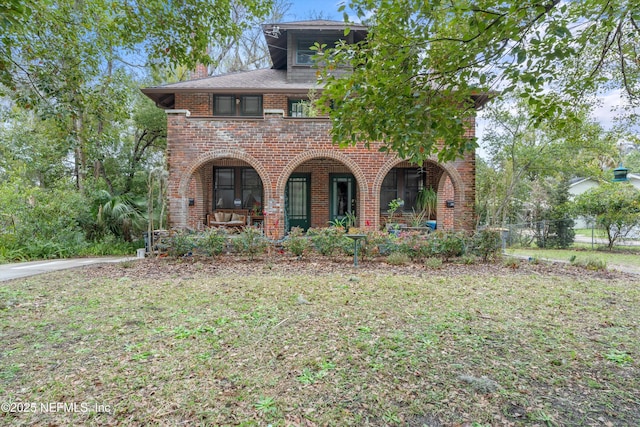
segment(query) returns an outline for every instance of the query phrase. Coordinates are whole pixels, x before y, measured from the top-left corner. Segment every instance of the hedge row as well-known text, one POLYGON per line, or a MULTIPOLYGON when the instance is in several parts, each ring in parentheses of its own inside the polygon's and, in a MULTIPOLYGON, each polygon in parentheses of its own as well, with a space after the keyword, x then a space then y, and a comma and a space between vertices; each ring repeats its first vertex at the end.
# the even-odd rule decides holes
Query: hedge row
MULTIPOLYGON (((224 229, 211 228, 201 233, 178 232, 174 234, 167 243, 167 250, 170 256, 179 257, 188 255, 217 256, 226 253, 234 253, 247 256, 252 259, 271 250, 283 251, 300 258, 314 254, 329 257, 341 255, 354 255, 354 241, 347 237, 343 229, 338 227, 312 228, 305 233, 300 228, 294 228, 283 241, 277 242, 270 241, 257 228, 247 227, 238 233, 230 234, 224 229)), ((403 232, 396 235, 380 231, 372 231, 364 233, 367 237, 359 241, 359 257, 364 258, 387 257, 393 254, 403 254, 412 260, 439 258, 446 262, 453 258, 469 255, 481 257, 485 261, 500 253, 501 243, 499 232, 491 230, 483 230, 472 234, 461 232, 448 232, 438 231, 427 234, 422 234, 415 232, 403 232)))

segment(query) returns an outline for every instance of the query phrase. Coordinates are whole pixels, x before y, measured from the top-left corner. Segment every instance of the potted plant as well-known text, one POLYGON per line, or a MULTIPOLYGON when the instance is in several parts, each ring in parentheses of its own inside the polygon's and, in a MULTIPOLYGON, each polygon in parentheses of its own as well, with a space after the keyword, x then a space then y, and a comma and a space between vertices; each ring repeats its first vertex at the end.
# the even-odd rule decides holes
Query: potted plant
POLYGON ((386 223, 386 227, 388 231, 393 231, 396 235, 399 230, 400 224, 393 223, 393 217, 395 213, 400 207, 404 206, 404 202, 401 198, 397 198, 390 201, 388 205, 388 211, 387 211, 389 215, 386 223))
POLYGON ((416 206, 419 210, 424 211, 427 220, 431 219, 433 213, 435 213, 437 206, 437 194, 433 188, 429 187, 423 187, 418 193, 416 199, 416 206))

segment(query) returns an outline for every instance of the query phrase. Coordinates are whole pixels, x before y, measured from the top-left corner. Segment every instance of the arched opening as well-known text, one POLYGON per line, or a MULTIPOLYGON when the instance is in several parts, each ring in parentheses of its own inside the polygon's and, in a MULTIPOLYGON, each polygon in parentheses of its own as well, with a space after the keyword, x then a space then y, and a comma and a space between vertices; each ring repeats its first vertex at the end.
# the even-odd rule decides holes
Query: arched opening
POLYGON ((303 229, 325 227, 334 222, 344 221, 348 218, 357 218, 360 206, 359 198, 360 194, 359 184, 354 173, 350 170, 348 166, 334 159, 320 157, 307 160, 297 166, 288 177, 284 189, 284 203, 285 233, 295 226, 303 229))
POLYGON ((265 194, 265 190, 260 173, 249 163, 243 160, 231 157, 220 157, 207 160, 199 164, 193 171, 186 186, 187 226, 196 229, 200 229, 207 224, 208 219, 217 211, 224 210, 240 210, 245 211, 247 224, 262 225, 265 194))
POLYGON ((453 221, 444 213, 448 213, 442 208, 448 204, 452 207, 453 188, 445 168, 435 161, 428 160, 422 166, 406 161, 401 161, 388 165, 386 172, 380 180, 379 199, 380 225, 386 224, 391 219, 395 223, 402 223, 413 226, 428 227, 453 228, 453 221), (396 210, 392 213, 394 206, 394 201, 400 201, 400 207, 395 204, 396 210), (443 188, 445 180, 450 184, 443 188))

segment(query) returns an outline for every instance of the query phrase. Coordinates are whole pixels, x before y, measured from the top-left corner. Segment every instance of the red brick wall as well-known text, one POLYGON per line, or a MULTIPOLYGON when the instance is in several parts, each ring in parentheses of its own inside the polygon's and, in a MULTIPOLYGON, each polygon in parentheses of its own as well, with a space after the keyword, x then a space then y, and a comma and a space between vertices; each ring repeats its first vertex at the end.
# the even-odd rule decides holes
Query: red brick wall
MULTIPOLYGON (((389 154, 378 152, 376 143, 369 150, 361 146, 339 149, 332 144, 329 133, 331 123, 326 119, 293 119, 275 115, 259 118, 216 119, 211 117, 211 96, 207 94, 176 95, 176 109, 188 109, 192 114, 191 118, 181 114, 168 114, 169 209, 170 226, 199 228, 211 204, 213 164, 248 165, 256 169, 263 180, 265 203, 267 209, 266 228, 268 237, 281 237, 284 232, 284 190, 288 177, 295 172, 310 172, 312 176, 312 227, 325 226, 328 219, 328 177, 330 173, 353 173, 358 183, 358 216, 361 228, 368 224, 372 229, 380 226, 379 192, 383 178, 391 168, 407 163, 389 154), (196 205, 188 207, 188 198, 193 198, 196 205)), ((474 207, 475 199, 475 153, 469 153, 465 158, 439 165, 435 159, 425 163, 430 182, 439 193, 438 221, 441 228, 472 229, 475 225, 474 207), (446 200, 454 200, 455 208, 443 208, 446 200)), ((264 107, 287 110, 287 96, 273 94, 264 96, 264 107)), ((471 127, 467 135, 472 136, 475 130, 471 127)))

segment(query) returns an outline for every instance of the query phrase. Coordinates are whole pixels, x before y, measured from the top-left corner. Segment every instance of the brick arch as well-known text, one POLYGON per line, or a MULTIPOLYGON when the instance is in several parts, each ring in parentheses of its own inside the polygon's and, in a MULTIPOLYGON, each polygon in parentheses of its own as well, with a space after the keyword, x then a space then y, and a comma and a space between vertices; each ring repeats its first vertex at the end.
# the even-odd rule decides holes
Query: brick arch
MULTIPOLYGON (((455 199, 454 215, 457 217, 461 214, 461 209, 464 204, 465 198, 463 189, 464 185, 460 174, 453 163, 439 163, 436 155, 432 155, 425 161, 427 162, 435 164, 443 170, 445 175, 447 175, 451 181, 454 189, 455 199)), ((383 164, 375 178, 373 185, 372 191, 379 198, 381 187, 384 179, 391 169, 397 165, 406 161, 406 160, 398 158, 392 158, 383 164)), ((437 190, 440 191, 443 187, 446 180, 441 177, 437 190)), ((440 206, 438 206, 438 215, 440 212, 440 206)))
MULTIPOLYGON (((253 157, 240 150, 212 150, 201 155, 188 166, 181 177, 178 188, 179 200, 178 211, 175 216, 176 218, 176 224, 179 228, 187 226, 188 220, 188 195, 189 183, 193 177, 196 181, 196 190, 201 194, 203 190, 202 177, 197 171, 207 163, 222 158, 231 158, 241 160, 253 167, 257 172, 262 180, 265 199, 270 197, 271 187, 271 181, 264 166, 253 157)), ((206 214, 201 205, 196 214, 202 216, 206 214)))
POLYGON ((218 159, 227 158, 237 159, 245 162, 255 169, 261 178, 265 195, 265 199, 269 197, 269 193, 271 188, 271 180, 264 166, 257 160, 243 151, 237 150, 212 150, 201 155, 188 166, 181 178, 178 189, 180 196, 185 197, 188 189, 189 181, 198 169, 210 162, 218 159))
POLYGON ((368 184, 365 175, 358 164, 350 157, 338 151, 329 149, 324 150, 319 149, 317 150, 309 150, 297 156, 290 161, 280 174, 277 184, 276 190, 276 194, 284 194, 286 184, 289 177, 295 170, 298 167, 307 161, 324 157, 332 159, 340 162, 347 166, 353 174, 358 184, 358 190, 361 199, 358 203, 364 203, 363 199, 368 191, 368 184))

